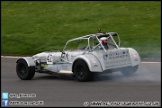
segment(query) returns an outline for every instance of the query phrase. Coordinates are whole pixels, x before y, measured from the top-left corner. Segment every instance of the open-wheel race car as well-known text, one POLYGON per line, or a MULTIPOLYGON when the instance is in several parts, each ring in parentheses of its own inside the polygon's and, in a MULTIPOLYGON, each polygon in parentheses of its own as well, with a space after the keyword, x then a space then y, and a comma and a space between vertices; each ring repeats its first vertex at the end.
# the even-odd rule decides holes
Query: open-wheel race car
POLYGON ((104 33, 100 32, 99 33, 91 34, 72 39, 67 41, 62 51, 50 51, 39 53, 30 57, 25 57, 19 58, 16 62, 16 71, 19 78, 23 80, 28 80, 32 79, 35 74, 35 72, 42 73, 55 74, 68 73, 73 74, 76 79, 80 81, 87 81, 92 79, 95 73, 96 74, 106 72, 111 72, 120 71, 125 75, 129 75, 134 74, 137 70, 140 63, 140 57, 138 53, 135 49, 131 48, 128 48, 120 47, 120 39, 119 35, 115 32, 108 32, 104 33))

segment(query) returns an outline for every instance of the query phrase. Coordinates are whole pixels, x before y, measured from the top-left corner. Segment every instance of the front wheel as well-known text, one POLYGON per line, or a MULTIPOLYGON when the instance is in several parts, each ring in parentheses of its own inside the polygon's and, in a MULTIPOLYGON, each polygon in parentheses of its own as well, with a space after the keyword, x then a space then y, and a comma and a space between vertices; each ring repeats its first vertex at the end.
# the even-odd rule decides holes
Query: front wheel
POLYGON ((90 80, 91 80, 92 76, 92 74, 89 70, 88 66, 87 66, 86 62, 80 59, 76 61, 74 65, 74 75, 76 78, 78 80, 82 82, 84 82, 90 80))
POLYGON ((22 59, 21 59, 17 61, 16 70, 16 72, 19 78, 23 80, 28 80, 32 79, 35 74, 35 67, 28 67, 26 60, 22 59))
POLYGON ((132 75, 137 72, 138 68, 138 65, 133 67, 128 67, 121 69, 122 74, 126 76, 132 75))

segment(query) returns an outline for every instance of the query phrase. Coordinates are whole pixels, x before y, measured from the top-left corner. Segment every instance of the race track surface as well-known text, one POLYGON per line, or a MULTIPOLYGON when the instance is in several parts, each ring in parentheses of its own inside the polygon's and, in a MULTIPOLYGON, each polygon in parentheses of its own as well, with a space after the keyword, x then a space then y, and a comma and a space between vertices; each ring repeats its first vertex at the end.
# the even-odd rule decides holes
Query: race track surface
MULTIPOLYGON (((135 75, 127 77, 122 75, 120 72, 117 72, 109 74, 105 74, 95 77, 94 81, 86 82, 79 82, 74 79, 71 75, 57 75, 53 76, 45 74, 36 73, 33 79, 24 81, 25 80, 21 80, 17 77, 16 70, 16 58, 1 58, 1 92, 15 93, 16 94, 22 93, 29 94, 33 93, 36 94, 36 98, 13 98, 9 97, 8 101, 43 101, 45 105, 37 105, 43 107, 45 106, 50 107, 57 107, 66 106, 64 107, 79 106, 84 107, 84 105, 89 106, 92 101, 112 102, 116 101, 119 102, 137 102, 141 101, 148 102, 158 102, 161 107, 161 63, 142 63, 139 67, 138 71, 135 75)), ((17 105, 8 105, 14 107, 17 105)), ((28 106, 23 105, 26 107, 28 106)))

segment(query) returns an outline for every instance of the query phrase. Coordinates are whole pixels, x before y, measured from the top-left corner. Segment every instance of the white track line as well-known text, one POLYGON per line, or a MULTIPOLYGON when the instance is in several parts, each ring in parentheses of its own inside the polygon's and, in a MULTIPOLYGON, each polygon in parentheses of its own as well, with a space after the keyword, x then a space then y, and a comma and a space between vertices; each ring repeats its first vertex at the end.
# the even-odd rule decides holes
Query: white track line
MULTIPOLYGON (((0 56, 3 58, 22 58, 19 56, 0 56)), ((140 62, 143 63, 162 63, 160 62, 140 62)))
POLYGON ((140 62, 143 63, 151 63, 149 64, 154 63, 162 63, 160 62, 140 62))
POLYGON ((1 56, 1 58, 22 58, 19 56, 1 56))

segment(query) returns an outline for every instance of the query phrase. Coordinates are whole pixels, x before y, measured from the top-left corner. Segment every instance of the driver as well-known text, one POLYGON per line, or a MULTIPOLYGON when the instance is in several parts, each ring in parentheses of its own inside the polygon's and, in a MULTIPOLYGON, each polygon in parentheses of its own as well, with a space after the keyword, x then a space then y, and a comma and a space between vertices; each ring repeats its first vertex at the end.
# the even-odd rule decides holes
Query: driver
POLYGON ((101 40, 102 44, 106 50, 108 49, 107 38, 106 37, 102 37, 101 39, 100 37, 100 42, 101 40))

